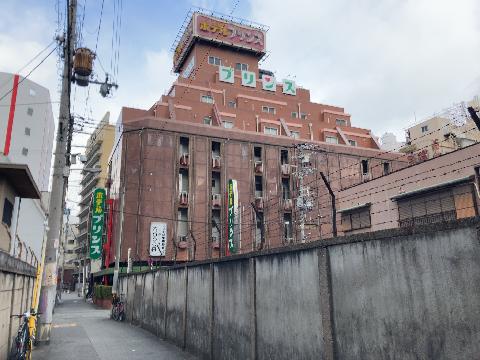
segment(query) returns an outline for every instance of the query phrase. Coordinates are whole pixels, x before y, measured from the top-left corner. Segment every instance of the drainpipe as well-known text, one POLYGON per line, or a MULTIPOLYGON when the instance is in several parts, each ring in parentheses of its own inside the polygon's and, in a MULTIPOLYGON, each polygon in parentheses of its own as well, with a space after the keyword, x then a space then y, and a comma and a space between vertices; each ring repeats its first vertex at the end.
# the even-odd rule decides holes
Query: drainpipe
POLYGON ((313 140, 312 124, 313 123, 310 123, 308 124, 309 128, 310 136, 310 140, 313 140))

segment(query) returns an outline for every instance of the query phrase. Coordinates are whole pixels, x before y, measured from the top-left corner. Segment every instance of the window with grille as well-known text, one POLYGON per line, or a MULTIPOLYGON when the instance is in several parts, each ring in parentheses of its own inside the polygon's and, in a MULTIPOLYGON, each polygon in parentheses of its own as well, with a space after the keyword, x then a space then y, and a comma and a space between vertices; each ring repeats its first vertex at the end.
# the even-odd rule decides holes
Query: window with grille
POLYGON ((370 206, 366 206, 359 209, 355 209, 350 211, 342 212, 341 217, 342 229, 346 232, 371 227, 370 206))
POLYGON ((344 119, 336 119, 336 125, 339 126, 347 126, 347 121, 344 119))
POLYGON ((213 56, 209 56, 208 61, 209 64, 216 65, 221 65, 221 59, 217 57, 213 56))
MULTIPOLYGON (((399 224, 400 227, 405 227, 428 224, 453 220, 457 219, 456 196, 452 189, 444 189, 446 190, 441 190, 397 200, 398 204, 399 224)), ((468 195, 472 199, 471 189, 467 195, 468 195)))
POLYGON ((275 108, 273 107, 266 106, 262 106, 262 112, 273 114, 277 113, 276 112, 275 108))
POLYGON ((278 129, 275 127, 265 127, 264 129, 264 133, 266 134, 273 135, 278 135, 278 129))
POLYGON ((13 212, 13 204, 9 200, 5 198, 4 201, 3 213, 2 218, 2 222, 8 226, 10 227, 11 225, 12 216, 13 212))
POLYGON ((236 63, 235 68, 237 70, 244 71, 248 71, 248 64, 240 63, 236 63))
POLYGON ((325 139, 326 142, 329 143, 334 144, 338 144, 338 138, 334 136, 326 136, 325 139))
POLYGON ((208 95, 202 95, 201 98, 201 102, 206 103, 214 104, 214 100, 212 96, 208 95))

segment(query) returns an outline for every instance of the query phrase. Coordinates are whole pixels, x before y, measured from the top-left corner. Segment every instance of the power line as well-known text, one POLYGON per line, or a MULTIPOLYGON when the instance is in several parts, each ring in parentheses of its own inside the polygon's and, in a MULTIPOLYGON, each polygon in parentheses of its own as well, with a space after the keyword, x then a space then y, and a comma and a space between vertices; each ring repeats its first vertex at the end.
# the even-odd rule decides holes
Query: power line
MULTIPOLYGON (((56 50, 56 47, 54 47, 52 51, 45 56, 28 74, 19 81, 17 86, 21 86, 19 85, 24 82, 42 63, 56 50)), ((0 102, 2 100, 7 96, 13 91, 13 88, 12 88, 0 98, 0 102)))

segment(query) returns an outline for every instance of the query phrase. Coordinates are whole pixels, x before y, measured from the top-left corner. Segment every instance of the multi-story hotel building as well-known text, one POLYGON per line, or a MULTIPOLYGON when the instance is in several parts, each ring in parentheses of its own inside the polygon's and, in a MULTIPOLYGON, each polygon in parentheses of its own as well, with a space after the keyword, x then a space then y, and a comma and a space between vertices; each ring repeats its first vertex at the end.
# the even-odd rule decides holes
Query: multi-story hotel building
POLYGON ((110 210, 112 220, 107 237, 110 265, 114 259, 116 241, 121 241, 121 262, 126 261, 129 248, 132 262, 155 260, 167 262, 209 258, 231 253, 239 253, 306 240, 299 236, 296 198, 299 192, 299 182, 295 175, 298 157, 293 145, 307 142, 316 145, 308 164, 318 170, 303 180, 314 206, 306 220, 305 233, 307 241, 332 236, 331 211, 325 203, 330 200, 318 172, 324 171, 334 191, 406 166, 402 154, 384 154, 370 130, 352 126, 351 117, 343 108, 311 102, 309 90, 303 88, 290 79, 275 78, 273 72, 259 68, 259 63, 266 51, 266 31, 262 26, 218 18, 196 11, 182 29, 183 33, 175 44, 173 68, 179 75, 168 92, 148 110, 123 108, 117 124, 115 144, 110 162, 110 196, 113 206, 110 210))

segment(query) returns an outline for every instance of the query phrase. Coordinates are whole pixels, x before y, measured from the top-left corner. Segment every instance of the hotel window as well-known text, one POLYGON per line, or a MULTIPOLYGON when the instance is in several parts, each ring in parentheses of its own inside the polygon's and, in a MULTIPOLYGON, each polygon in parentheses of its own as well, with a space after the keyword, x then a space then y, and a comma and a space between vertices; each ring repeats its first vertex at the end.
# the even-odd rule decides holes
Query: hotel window
POLYGON ((213 98, 211 95, 201 95, 201 102, 206 103, 214 104, 212 103, 214 103, 214 99, 213 98))
POLYGON ((344 119, 336 119, 336 125, 339 126, 347 126, 347 121, 344 119))
POLYGON ((338 138, 335 136, 326 136, 325 139, 326 142, 332 144, 338 144, 338 138))
POLYGON ((209 116, 203 118, 203 123, 206 125, 212 125, 212 118, 209 116))
POLYGON ((223 127, 229 129, 234 127, 234 126, 233 122, 227 121, 222 121, 223 127))
POLYGON ((217 57, 213 56, 209 56, 208 61, 209 64, 216 65, 221 65, 221 59, 217 57))
POLYGON ((390 173, 390 163, 386 162, 385 162, 383 164, 383 171, 384 175, 386 175, 390 173))
POLYGON ((361 163, 362 174, 365 175, 367 175, 369 171, 368 166, 368 160, 364 159, 366 160, 362 160, 361 163))
POLYGON ((267 125, 264 129, 264 133, 266 134, 273 135, 278 135, 278 129, 275 127, 267 127, 267 125))
POLYGON ((236 63, 235 68, 237 70, 244 71, 248 71, 248 64, 240 63, 236 63))
POLYGON ((305 113, 300 113, 300 118, 304 120, 307 119, 307 114, 305 113))
POLYGON ((232 108, 236 108, 236 102, 234 101, 228 101, 228 107, 232 108))
POLYGON ((291 112, 291 117, 293 118, 297 118, 298 116, 297 112, 291 112))
POLYGON ((428 125, 424 125, 426 126, 422 126, 421 129, 422 133, 428 132, 428 125))
POLYGON ((29 107, 27 110, 27 114, 30 116, 34 115, 33 114, 33 108, 29 107))
POLYGON ((12 216, 13 212, 13 205, 9 200, 5 198, 4 201, 3 213, 2 218, 2 222, 8 226, 10 227, 11 225, 12 216))
POLYGON ((25 134, 26 136, 30 136, 31 134, 31 129, 29 127, 25 127, 25 134))
POLYGON ((28 154, 28 148, 24 148, 26 147, 22 148, 22 154, 23 156, 27 156, 28 154))
POLYGON ((349 145, 353 146, 357 146, 357 144, 356 140, 348 140, 349 145))
POLYGON ((300 137, 300 132, 298 131, 291 131, 291 137, 297 139, 301 138, 300 137))
POLYGON ((341 216, 342 230, 346 232, 371 227, 370 206, 366 206, 359 209, 343 212, 342 211, 341 216))
POLYGON ((277 113, 276 112, 275 108, 274 107, 262 106, 262 112, 273 114, 277 113))

